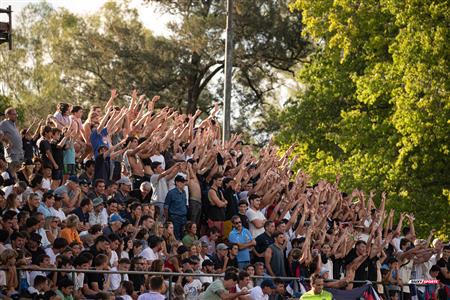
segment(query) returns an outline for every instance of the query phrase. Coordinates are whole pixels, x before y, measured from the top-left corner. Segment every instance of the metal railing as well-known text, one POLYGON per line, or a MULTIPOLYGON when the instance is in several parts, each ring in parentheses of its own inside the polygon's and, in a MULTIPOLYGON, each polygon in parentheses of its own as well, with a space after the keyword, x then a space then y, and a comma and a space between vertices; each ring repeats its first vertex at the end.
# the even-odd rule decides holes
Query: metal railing
MULTIPOLYGON (((16 267, 16 271, 37 271, 48 272, 71 273, 74 279, 76 273, 83 273, 87 274, 91 273, 100 274, 112 274, 143 275, 160 276, 164 278, 169 278, 168 296, 168 300, 172 300, 173 282, 173 278, 180 276, 205 277, 222 278, 226 274, 206 273, 188 273, 166 272, 135 271, 104 270, 88 269, 65 269, 51 268, 27 267, 16 267)), ((388 289, 385 282, 353 280, 347 283, 360 284, 371 284, 375 287, 377 285, 382 285, 385 292, 385 299, 390 300, 388 289)), ((310 278, 286 277, 258 276, 249 276, 253 279, 263 279, 272 278, 270 279, 278 278, 286 282, 300 280, 308 282, 310 278)), ((401 286, 391 284, 389 285, 399 287, 399 291, 401 296, 401 300, 403 299, 403 290, 401 286)), ((417 286, 426 286, 431 284, 414 284, 417 286)), ((329 279, 324 282, 335 282, 340 280, 329 280, 329 279)), ((4 268, 0 267, 0 270, 7 270, 4 268)))

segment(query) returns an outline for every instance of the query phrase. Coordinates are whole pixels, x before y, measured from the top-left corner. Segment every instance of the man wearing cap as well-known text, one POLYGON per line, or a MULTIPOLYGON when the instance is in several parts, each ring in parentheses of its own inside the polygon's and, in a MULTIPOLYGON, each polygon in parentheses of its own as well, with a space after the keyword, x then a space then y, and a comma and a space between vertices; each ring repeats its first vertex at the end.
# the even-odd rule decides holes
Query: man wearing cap
POLYGON ((275 289, 276 287, 272 279, 265 279, 261 282, 260 286, 256 286, 250 290, 250 299, 255 300, 268 300, 270 296, 275 289))
POLYGON ((176 187, 169 191, 165 199, 164 208, 164 214, 167 219, 171 220, 174 226, 174 233, 177 240, 181 240, 183 236, 183 228, 187 221, 187 203, 186 194, 184 188, 186 183, 186 179, 180 175, 175 176, 175 183, 176 187))
POLYGON ((110 235, 111 234, 116 233, 121 229, 122 225, 125 221, 119 214, 112 214, 109 219, 109 225, 104 228, 103 229, 103 233, 106 237, 110 235))
POLYGON ((245 228, 243 228, 241 220, 239 216, 235 215, 231 219, 233 228, 229 235, 228 239, 231 243, 235 243, 239 246, 239 251, 237 257, 238 264, 240 270, 243 270, 246 266, 250 264, 250 249, 254 247, 256 243, 251 234, 250 231, 245 228))
POLYGON ((19 163, 23 160, 24 156, 22 138, 18 129, 16 125, 17 117, 17 113, 16 108, 10 107, 5 110, 6 119, 0 122, 0 130, 3 134, 8 139, 9 143, 9 147, 4 147, 4 152, 5 158, 8 163, 19 163))
POLYGON ((214 264, 214 268, 216 273, 221 273, 224 271, 223 269, 225 258, 226 257, 228 253, 228 249, 229 249, 227 245, 223 243, 219 243, 216 248, 216 252, 215 254, 211 256, 211 260, 212 260, 214 264))
POLYGON ((62 197, 63 205, 65 211, 69 211, 74 209, 79 200, 79 196, 81 191, 79 187, 79 180, 77 176, 73 175, 70 175, 66 183, 62 185, 55 189, 54 194, 58 196, 62 197))
POLYGON ((103 226, 107 224, 108 223, 106 214, 102 213, 104 208, 104 205, 103 198, 99 197, 97 197, 93 199, 93 209, 89 214, 89 223, 91 226, 97 224, 99 224, 103 226))
POLYGON ((121 204, 123 204, 127 203, 128 199, 128 195, 132 188, 132 184, 131 180, 127 177, 123 177, 116 181, 117 185, 118 183, 119 188, 117 192, 115 194, 113 198, 114 199, 121 204))

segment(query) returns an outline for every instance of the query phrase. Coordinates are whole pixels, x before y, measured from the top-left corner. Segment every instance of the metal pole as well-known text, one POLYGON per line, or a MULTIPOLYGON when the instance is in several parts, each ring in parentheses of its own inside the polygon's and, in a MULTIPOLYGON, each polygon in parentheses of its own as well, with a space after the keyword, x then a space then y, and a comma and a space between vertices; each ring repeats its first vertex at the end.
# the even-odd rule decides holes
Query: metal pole
POLYGON ((227 0, 227 6, 226 29, 225 57, 225 67, 224 71, 225 75, 224 90, 224 95, 223 118, 223 142, 224 142, 230 139, 230 115, 231 111, 230 107, 231 103, 231 91, 232 85, 231 81, 232 77, 232 65, 233 39, 232 16, 233 0, 227 0))

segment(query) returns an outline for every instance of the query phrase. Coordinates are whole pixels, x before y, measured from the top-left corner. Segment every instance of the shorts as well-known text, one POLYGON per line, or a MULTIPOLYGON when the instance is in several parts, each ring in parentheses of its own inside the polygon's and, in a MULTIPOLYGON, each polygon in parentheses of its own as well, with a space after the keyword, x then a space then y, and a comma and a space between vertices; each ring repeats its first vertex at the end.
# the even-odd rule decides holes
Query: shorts
POLYGON ((76 169, 75 164, 65 164, 64 167, 64 175, 76 175, 76 169))
POLYGON ((52 179, 55 180, 62 180, 63 178, 63 171, 59 168, 57 169, 52 169, 52 179))

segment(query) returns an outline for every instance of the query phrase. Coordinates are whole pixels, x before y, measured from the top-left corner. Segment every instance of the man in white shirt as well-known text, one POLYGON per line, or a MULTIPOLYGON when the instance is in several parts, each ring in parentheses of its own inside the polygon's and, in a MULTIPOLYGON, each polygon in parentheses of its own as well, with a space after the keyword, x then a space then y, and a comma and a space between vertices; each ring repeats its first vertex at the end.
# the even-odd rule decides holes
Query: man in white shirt
POLYGON ((168 192, 168 185, 167 180, 173 178, 177 173, 181 165, 181 164, 177 163, 167 170, 165 170, 160 162, 156 161, 151 163, 151 167, 154 173, 150 178, 150 183, 153 191, 151 199, 152 203, 153 204, 158 207, 160 215, 161 221, 166 221, 162 219, 165 217, 163 213, 164 209, 164 202, 168 192))
POLYGON ((272 294, 276 287, 275 286, 274 282, 270 279, 264 279, 261 284, 260 286, 253 287, 250 291, 250 299, 253 300, 268 300, 270 295, 272 294))
MULTIPOLYGON (((129 281, 128 274, 120 274, 116 273, 114 274, 110 274, 110 291, 115 291, 120 288, 120 285, 122 281, 129 281)), ((118 266, 116 267, 111 268, 111 271, 129 271, 130 265, 130 260, 126 258, 121 258, 118 262, 118 266)))
POLYGON ((91 226, 97 224, 99 224, 103 226, 107 225, 107 215, 102 213, 102 212, 104 208, 103 198, 99 197, 97 197, 93 199, 93 203, 94 209, 89 214, 89 222, 91 226))
MULTIPOLYGON (((198 273, 203 274, 213 274, 214 272, 214 264, 209 258, 208 260, 204 260, 202 264, 202 270, 198 273)), ((203 283, 212 283, 213 281, 213 277, 211 276, 203 276, 198 279, 203 283)))
POLYGON ((161 251, 162 247, 162 243, 163 239, 161 237, 155 236, 151 236, 149 239, 149 247, 146 248, 139 254, 144 258, 150 263, 155 260, 159 259, 159 252, 161 251))
POLYGON ((249 229, 252 235, 253 239, 254 239, 265 231, 264 228, 264 224, 266 220, 266 218, 262 212, 260 210, 261 197, 257 195, 250 195, 249 199, 250 203, 250 206, 246 213, 246 215, 249 221, 249 229))

